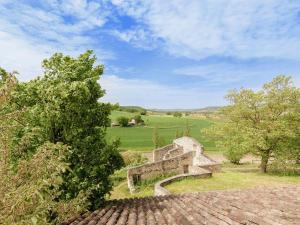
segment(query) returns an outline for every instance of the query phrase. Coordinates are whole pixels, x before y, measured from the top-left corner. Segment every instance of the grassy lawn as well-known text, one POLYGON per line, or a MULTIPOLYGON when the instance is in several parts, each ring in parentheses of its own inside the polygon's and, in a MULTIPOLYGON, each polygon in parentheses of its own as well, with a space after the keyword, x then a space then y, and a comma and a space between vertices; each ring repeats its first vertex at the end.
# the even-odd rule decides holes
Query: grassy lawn
MULTIPOLYGON (((108 140, 112 140, 116 138, 120 138, 121 142, 121 149, 127 150, 140 151, 149 151, 153 149, 152 135, 154 127, 158 126, 159 130, 159 134, 164 138, 167 144, 171 143, 175 136, 177 129, 181 132, 185 129, 187 120, 191 129, 191 133, 192 137, 196 138, 201 144, 203 144, 207 151, 216 151, 215 145, 213 142, 209 141, 202 136, 200 131, 204 128, 210 126, 213 122, 212 120, 196 118, 189 117, 177 118, 172 116, 160 115, 151 115, 147 116, 142 117, 145 122, 145 126, 127 127, 112 127, 108 128, 107 134, 108 140)), ((116 118, 120 116, 132 117, 136 114, 122 111, 113 111, 111 117, 112 121, 116 120, 116 118)))
MULTIPOLYGON (((196 192, 217 190, 234 189, 239 189, 252 188, 260 186, 266 186, 266 187, 282 185, 293 184, 300 184, 300 176, 282 176, 271 174, 261 174, 257 164, 234 165, 227 163, 223 165, 221 173, 214 173, 212 178, 199 179, 195 179, 189 178, 179 181, 173 183, 165 187, 173 193, 177 193, 196 192)), ((117 176, 121 177, 120 182, 117 183, 112 192, 111 199, 115 199, 137 197, 151 196, 154 194, 153 190, 155 182, 145 185, 141 186, 141 188, 133 194, 130 193, 127 187, 126 175, 126 171, 124 170, 117 176)))
POLYGON ((257 164, 249 164, 236 166, 229 164, 224 164, 223 168, 221 173, 214 173, 212 178, 202 179, 195 179, 189 178, 170 184, 165 187, 172 193, 194 192, 209 191, 214 190, 237 189, 253 188, 256 187, 261 186, 265 187, 292 184, 300 184, 300 176, 283 176, 272 174, 264 174, 260 173, 257 164))

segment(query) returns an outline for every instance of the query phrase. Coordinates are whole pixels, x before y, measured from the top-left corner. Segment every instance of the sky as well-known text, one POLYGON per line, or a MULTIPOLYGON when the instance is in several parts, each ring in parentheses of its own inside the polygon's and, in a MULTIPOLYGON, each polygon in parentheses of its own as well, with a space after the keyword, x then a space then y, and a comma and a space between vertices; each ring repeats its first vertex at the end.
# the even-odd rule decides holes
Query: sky
POLYGON ((271 81, 274 76, 281 74, 292 76, 294 84, 300 88, 300 0, 168 0, 143 0, 45 0, 41 1, 29 0, 0 0, 0 66, 9 71, 17 70, 19 80, 28 81, 42 74, 41 61, 56 52, 61 52, 75 57, 91 48, 97 57, 97 63, 105 65, 105 71, 99 82, 106 91, 106 96, 100 101, 116 103, 123 105, 137 105, 149 108, 169 109, 174 108, 189 109, 223 105, 227 104, 224 97, 229 90, 245 87, 257 90, 266 82, 271 81))

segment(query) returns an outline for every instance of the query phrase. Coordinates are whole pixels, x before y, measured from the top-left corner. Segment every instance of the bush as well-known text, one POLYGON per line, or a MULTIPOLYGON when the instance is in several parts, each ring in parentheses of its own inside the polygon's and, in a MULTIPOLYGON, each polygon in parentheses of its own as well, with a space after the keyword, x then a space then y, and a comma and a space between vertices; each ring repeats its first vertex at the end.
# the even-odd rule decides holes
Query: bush
POLYGON ((147 160, 147 158, 142 156, 142 154, 140 153, 128 151, 121 153, 122 156, 126 167, 127 166, 133 166, 142 164, 146 162, 147 160))
POLYGON ((147 115, 147 111, 146 110, 142 110, 144 111, 141 111, 140 115, 147 115))
POLYGON ((299 165, 288 160, 277 159, 269 165, 269 171, 272 173, 288 176, 291 176, 300 175, 300 167, 299 165))
POLYGON ((179 117, 178 118, 182 117, 182 113, 178 112, 176 112, 172 115, 175 117, 179 117))
POLYGON ((225 152, 225 156, 231 163, 236 164, 240 164, 240 160, 242 159, 245 154, 244 152, 240 151, 236 151, 236 148, 234 151, 233 149, 229 149, 229 150, 225 152))
POLYGON ((137 115, 132 118, 137 122, 135 123, 140 124, 144 123, 144 121, 141 116, 142 115, 137 115))
POLYGON ((129 118, 122 116, 120 117, 119 118, 118 116, 117 121, 121 127, 127 127, 129 122, 129 118))

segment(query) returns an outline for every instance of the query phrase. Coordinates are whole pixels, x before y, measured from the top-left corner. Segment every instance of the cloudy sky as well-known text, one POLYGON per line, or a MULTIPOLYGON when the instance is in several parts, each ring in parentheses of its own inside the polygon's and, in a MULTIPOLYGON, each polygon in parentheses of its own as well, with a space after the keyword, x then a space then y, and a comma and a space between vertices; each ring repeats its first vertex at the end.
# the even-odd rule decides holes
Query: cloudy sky
POLYGON ((105 73, 99 82, 107 93, 103 101, 118 102, 122 105, 138 105, 150 108, 195 108, 227 104, 223 97, 230 89, 243 87, 257 89, 278 74, 292 75, 295 85, 300 86, 300 0, 171 0, 167 1, 159 0, 94 0, 46 0, 40 1, 12 0, 0 0, 0 66, 9 71, 17 70, 21 81, 27 81, 42 73, 41 61, 55 52, 61 52, 75 56, 89 49, 93 49, 100 63, 105 65, 105 73))

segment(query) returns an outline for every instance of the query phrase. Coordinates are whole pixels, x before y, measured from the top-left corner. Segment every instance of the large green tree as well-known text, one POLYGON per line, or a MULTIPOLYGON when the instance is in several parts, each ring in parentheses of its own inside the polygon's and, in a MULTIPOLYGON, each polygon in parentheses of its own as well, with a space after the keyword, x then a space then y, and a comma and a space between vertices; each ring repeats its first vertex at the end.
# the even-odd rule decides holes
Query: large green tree
POLYGON ((108 144, 105 139, 106 127, 110 125, 109 115, 111 108, 110 104, 101 103, 99 100, 105 93, 98 83, 103 71, 103 65, 95 65, 96 57, 92 55, 92 51, 88 51, 76 58, 60 54, 55 54, 50 58, 43 61, 44 75, 29 82, 19 84, 12 96, 11 105, 14 110, 19 110, 26 109, 23 121, 24 126, 17 130, 12 145, 13 153, 13 157, 15 161, 29 157, 36 152, 38 148, 46 142, 57 143, 62 143, 69 147, 65 159, 70 169, 63 173, 63 181, 60 187, 61 194, 57 200, 62 199, 67 200, 75 198, 80 193, 84 193, 87 197, 90 209, 95 209, 101 205, 107 193, 111 190, 112 186, 109 177, 114 171, 122 166, 123 162, 117 148, 119 143, 108 144))
POLYGON ((232 91, 227 95, 230 105, 223 108, 222 113, 224 116, 224 121, 217 124, 209 129, 208 133, 216 138, 220 147, 227 150, 227 154, 232 161, 237 163, 244 154, 251 153, 260 156, 261 160, 261 171, 266 172, 270 157, 277 159, 284 157, 287 160, 294 160, 299 158, 299 135, 300 119, 299 114, 300 94, 299 89, 292 85, 290 77, 282 76, 276 76, 270 83, 266 83, 261 90, 255 92, 250 89, 242 89, 238 91, 232 91))

